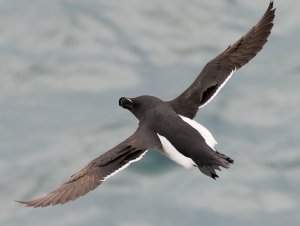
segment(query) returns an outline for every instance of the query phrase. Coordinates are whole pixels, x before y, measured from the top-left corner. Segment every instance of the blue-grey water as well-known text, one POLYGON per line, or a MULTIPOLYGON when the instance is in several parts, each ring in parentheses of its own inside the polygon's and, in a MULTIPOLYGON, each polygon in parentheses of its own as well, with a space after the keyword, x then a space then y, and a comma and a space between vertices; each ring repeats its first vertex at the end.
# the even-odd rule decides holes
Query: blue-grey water
POLYGON ((137 120, 128 112, 118 106, 119 96, 153 95, 166 99, 173 99, 190 84, 207 61, 215 56, 252 27, 267 9, 268 1, 204 0, 151 0, 106 1, 93 0, 0 0, 0 216, 0 225, 9 226, 91 225, 130 226, 175 225, 246 226, 284 225, 295 226, 300 223, 300 152, 299 148, 300 120, 300 50, 299 46, 300 32, 299 1, 274 1, 277 9, 274 29, 268 43, 255 59, 238 71, 215 99, 198 113, 197 120, 211 131, 218 142, 217 149, 233 158, 236 162, 231 168, 220 173, 220 179, 215 181, 205 176, 195 169, 189 171, 174 164, 155 152, 148 153, 142 160, 116 175, 94 191, 75 201, 64 205, 40 209, 26 208, 13 201, 35 198, 50 191, 90 161, 129 136, 137 127, 137 120))

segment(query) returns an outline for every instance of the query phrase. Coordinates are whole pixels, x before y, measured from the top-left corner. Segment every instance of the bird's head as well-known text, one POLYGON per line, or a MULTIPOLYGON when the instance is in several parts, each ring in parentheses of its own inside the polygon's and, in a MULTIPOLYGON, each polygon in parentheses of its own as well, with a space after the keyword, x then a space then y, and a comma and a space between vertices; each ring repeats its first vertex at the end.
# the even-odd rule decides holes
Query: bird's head
POLYGON ((119 105, 124 108, 132 112, 139 120, 143 117, 146 117, 147 113, 147 109, 150 109, 155 106, 154 105, 160 101, 162 101, 157 98, 152 96, 140 96, 135 98, 131 98, 121 97, 119 100, 119 105))

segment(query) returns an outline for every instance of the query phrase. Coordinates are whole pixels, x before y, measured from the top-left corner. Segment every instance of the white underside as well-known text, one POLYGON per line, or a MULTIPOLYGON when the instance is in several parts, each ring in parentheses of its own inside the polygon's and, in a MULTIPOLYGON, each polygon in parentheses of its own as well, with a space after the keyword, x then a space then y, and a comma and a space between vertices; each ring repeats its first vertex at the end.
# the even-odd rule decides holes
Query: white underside
POLYGON ((104 181, 113 176, 119 172, 126 168, 132 163, 138 161, 143 158, 143 157, 147 152, 149 150, 147 150, 137 158, 130 161, 121 167, 105 177, 100 181, 104 181))
POLYGON ((233 69, 229 75, 225 80, 216 91, 212 96, 211 98, 206 101, 203 105, 199 106, 199 108, 202 108, 203 107, 214 99, 214 98, 219 92, 223 87, 229 80, 233 74, 236 70, 236 67, 234 70, 233 69))
POLYGON ((195 162, 190 158, 187 157, 181 154, 165 137, 158 134, 157 134, 162 144, 163 148, 163 154, 170 159, 176 163, 188 169, 194 167, 192 166, 196 166, 195 162))
MULTIPOLYGON (((162 144, 163 148, 163 154, 167 156, 170 159, 180 165, 186 168, 192 168, 193 166, 197 166, 193 160, 181 154, 165 137, 158 134, 157 134, 162 144)), ((212 148, 214 151, 214 147, 217 143, 210 132, 203 126, 197 122, 186 117, 179 115, 183 120, 191 126, 198 131, 205 140, 206 144, 212 148)))

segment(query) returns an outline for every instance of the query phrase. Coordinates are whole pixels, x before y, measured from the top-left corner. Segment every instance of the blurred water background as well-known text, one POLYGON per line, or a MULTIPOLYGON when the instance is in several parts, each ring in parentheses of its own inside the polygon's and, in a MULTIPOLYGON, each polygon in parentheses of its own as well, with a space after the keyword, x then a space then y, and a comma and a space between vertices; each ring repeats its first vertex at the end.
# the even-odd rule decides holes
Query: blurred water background
POLYGON ((263 14, 269 1, 221 0, 212 1, 202 0, 151 0, 104 1, 96 0, 0 0, 0 220, 0 226, 97 225, 124 226, 180 225, 265 226, 299 225, 300 219, 300 152, 299 148, 300 90, 300 53, 299 48, 300 32, 299 1, 274 1, 277 9, 274 29, 268 43, 258 56, 234 75, 214 101, 201 110, 196 119, 208 128, 214 135, 218 143, 217 149, 232 157, 236 161, 230 170, 222 170, 219 180, 215 181, 203 175, 196 169, 189 171, 174 164, 154 151, 148 154, 139 162, 129 167, 83 198, 65 205, 40 209, 25 208, 13 200, 34 198, 47 193, 87 164, 91 160, 129 136, 136 128, 137 120, 128 112, 118 106, 118 99, 122 96, 130 97, 145 94, 154 95, 166 100, 174 98, 191 83, 207 61, 214 57, 251 28, 263 14))

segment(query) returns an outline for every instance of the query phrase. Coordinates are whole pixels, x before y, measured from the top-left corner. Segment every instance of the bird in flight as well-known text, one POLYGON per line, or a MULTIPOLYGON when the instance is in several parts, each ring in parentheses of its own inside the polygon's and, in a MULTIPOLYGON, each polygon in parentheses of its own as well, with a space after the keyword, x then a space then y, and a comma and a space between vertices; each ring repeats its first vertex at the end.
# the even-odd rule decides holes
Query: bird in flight
POLYGON ((217 151, 215 147, 216 143, 215 139, 208 130, 193 119, 197 113, 198 109, 204 106, 212 100, 229 79, 236 70, 240 68, 253 58, 262 48, 267 41, 272 29, 275 15, 275 11, 272 0, 265 13, 255 26, 250 29, 247 33, 213 59, 207 63, 201 72, 190 86, 174 100, 168 101, 164 101, 156 97, 145 95, 133 98, 120 97, 119 101, 119 105, 125 109, 129 110, 139 121, 138 129, 128 138, 110 150, 93 160, 85 167, 73 175, 65 182, 57 188, 43 197, 28 201, 17 201, 27 206, 38 207, 43 207, 51 205, 63 204, 69 201, 74 200, 94 189, 101 184, 107 179, 128 166, 133 162, 140 160, 148 150, 157 150, 178 164, 186 168, 196 167, 204 174, 214 179, 218 177, 216 170, 220 170, 220 167, 227 168, 234 162, 231 158, 217 151))

